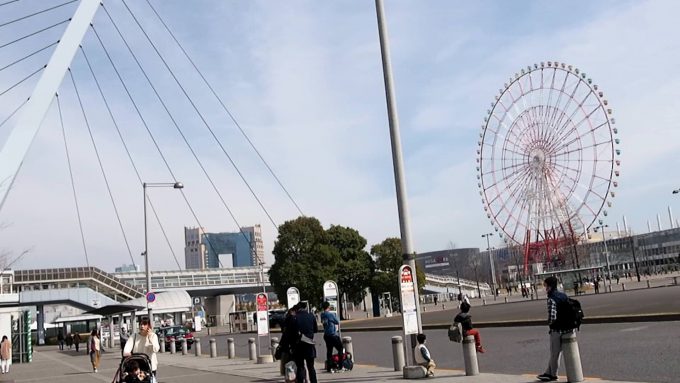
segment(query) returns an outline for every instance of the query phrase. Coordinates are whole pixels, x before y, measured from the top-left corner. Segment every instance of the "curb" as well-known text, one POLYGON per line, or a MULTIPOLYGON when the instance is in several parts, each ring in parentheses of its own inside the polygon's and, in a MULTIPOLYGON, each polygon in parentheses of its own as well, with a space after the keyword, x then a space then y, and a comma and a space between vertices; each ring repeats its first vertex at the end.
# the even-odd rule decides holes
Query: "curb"
MULTIPOLYGON (((656 313, 654 314, 628 315, 619 315, 592 317, 586 317, 583 321, 583 325, 592 324, 630 323, 643 322, 672 321, 680 321, 680 313, 656 313)), ((543 326, 547 325, 546 319, 526 319, 528 320, 507 321, 475 322, 475 328, 514 327, 543 326)), ((345 329, 346 332, 362 332, 385 331, 402 331, 402 326, 374 326, 372 327, 360 327, 349 329, 345 329)), ((438 323, 436 324, 429 324, 423 325, 423 330, 429 330, 448 329, 451 323, 438 323)))

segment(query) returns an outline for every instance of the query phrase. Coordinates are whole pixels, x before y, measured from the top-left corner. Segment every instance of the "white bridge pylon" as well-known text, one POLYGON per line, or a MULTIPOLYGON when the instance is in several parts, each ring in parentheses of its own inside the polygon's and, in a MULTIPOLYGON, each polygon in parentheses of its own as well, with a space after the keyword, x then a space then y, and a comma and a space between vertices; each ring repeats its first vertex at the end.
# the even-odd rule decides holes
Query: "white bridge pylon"
POLYGON ((100 0, 79 0, 81 1, 49 61, 28 101, 23 107, 19 114, 15 124, 0 152, 0 211, 1 211, 19 170, 30 147, 60 86, 65 75, 100 4, 100 0))

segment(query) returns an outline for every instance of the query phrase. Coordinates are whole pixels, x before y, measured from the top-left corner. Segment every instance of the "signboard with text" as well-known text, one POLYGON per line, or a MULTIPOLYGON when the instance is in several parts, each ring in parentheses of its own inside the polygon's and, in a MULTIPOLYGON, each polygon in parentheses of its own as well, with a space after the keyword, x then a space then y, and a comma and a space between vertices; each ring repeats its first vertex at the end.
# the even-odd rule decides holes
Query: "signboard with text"
POLYGON ((291 308, 300 302, 300 297, 299 290, 295 287, 289 287, 287 290, 287 306, 289 309, 291 308))
POLYGON ((402 265, 399 270, 399 281, 400 295, 402 307, 402 313, 404 332, 405 335, 414 334, 418 334, 418 323, 416 303, 416 294, 414 282, 414 274, 410 266, 406 265, 402 265))
POLYGON ((267 294, 263 293, 259 293, 256 297, 257 317, 257 324, 258 336, 263 336, 269 334, 269 329, 268 306, 268 299, 267 294))
POLYGON ((336 282, 330 280, 325 282, 324 281, 323 289, 324 297, 324 301, 328 301, 330 304, 330 311, 337 313, 338 301, 338 290, 336 282))

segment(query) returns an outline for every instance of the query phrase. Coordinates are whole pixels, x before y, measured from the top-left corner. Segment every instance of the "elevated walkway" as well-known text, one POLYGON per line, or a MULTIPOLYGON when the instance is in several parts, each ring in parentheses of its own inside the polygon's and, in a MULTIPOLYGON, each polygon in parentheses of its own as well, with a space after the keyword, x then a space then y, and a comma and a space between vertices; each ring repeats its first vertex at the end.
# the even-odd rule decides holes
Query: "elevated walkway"
POLYGON ((19 305, 24 306, 37 306, 51 304, 58 304, 63 303, 86 310, 91 310, 95 308, 118 303, 114 300, 104 295, 89 288, 82 287, 80 288, 57 289, 41 290, 35 290, 23 291, 19 293, 19 305))
POLYGON ((30 291, 54 289, 69 289, 85 287, 89 288, 116 301, 123 301, 137 298, 143 296, 143 290, 127 284, 114 276, 99 269, 94 267, 76 267, 72 268, 41 269, 29 270, 14 270, 13 290, 20 293, 30 291))

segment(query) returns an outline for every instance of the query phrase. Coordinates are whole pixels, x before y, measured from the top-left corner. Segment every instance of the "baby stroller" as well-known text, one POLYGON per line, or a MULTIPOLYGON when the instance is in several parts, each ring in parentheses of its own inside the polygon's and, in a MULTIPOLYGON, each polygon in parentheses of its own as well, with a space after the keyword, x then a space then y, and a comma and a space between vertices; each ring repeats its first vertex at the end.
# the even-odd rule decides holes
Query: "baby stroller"
POLYGON ((149 357, 145 354, 133 354, 123 358, 116 372, 114 379, 111 383, 150 383, 154 382, 152 375, 151 362, 149 357))

